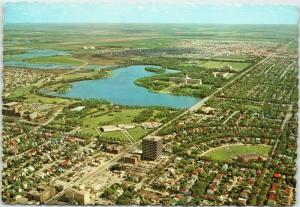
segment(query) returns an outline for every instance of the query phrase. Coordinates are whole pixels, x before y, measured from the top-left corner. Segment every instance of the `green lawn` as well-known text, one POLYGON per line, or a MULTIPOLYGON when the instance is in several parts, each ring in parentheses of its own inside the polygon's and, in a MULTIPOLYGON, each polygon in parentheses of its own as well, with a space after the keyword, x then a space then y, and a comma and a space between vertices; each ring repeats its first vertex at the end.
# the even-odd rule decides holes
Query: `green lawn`
POLYGON ((66 64, 79 65, 83 63, 82 60, 75 58, 71 56, 50 56, 48 57, 38 57, 27 59, 24 61, 31 63, 35 63, 44 64, 42 63, 49 64, 53 63, 62 64, 66 64))
POLYGON ((34 87, 32 86, 25 86, 27 87, 18 88, 9 95, 8 98, 15 98, 24 96, 30 93, 30 90, 34 87))
POLYGON ((85 128, 87 129, 82 129, 82 130, 78 132, 81 134, 95 137, 99 135, 98 134, 96 130, 92 128, 85 128))
POLYGON ((144 129, 141 127, 135 127, 137 128, 127 129, 127 130, 130 135, 136 140, 138 140, 145 136, 149 131, 150 130, 144 129))
POLYGON ((121 131, 115 131, 111 132, 100 132, 101 135, 105 137, 121 141, 123 141, 127 142, 128 140, 125 136, 121 131))
POLYGON ((222 68, 227 65, 233 66, 232 67, 232 69, 236 71, 240 71, 244 69, 246 67, 250 65, 250 63, 245 63, 233 62, 229 62, 213 61, 208 61, 205 63, 200 65, 200 66, 208 69, 213 68, 222 68))
POLYGON ((255 153, 259 155, 266 156, 267 156, 270 151, 272 147, 271 146, 261 145, 230 145, 232 146, 227 146, 216 148, 202 155, 210 158, 213 160, 225 161, 228 160, 232 159, 240 155, 247 153, 255 153))
POLYGON ((38 95, 30 94, 32 95, 27 95, 26 98, 25 102, 30 103, 37 103, 54 104, 64 104, 69 102, 73 102, 71 100, 60 98, 52 97, 54 98, 40 96, 38 95))
POLYGON ((81 123, 85 126, 94 127, 103 125, 120 124, 125 124, 132 123, 132 120, 144 109, 123 109, 119 112, 110 112, 110 113, 99 116, 94 117, 88 116, 83 118, 81 123))
POLYGON ((231 55, 227 56, 221 56, 215 57, 212 59, 217 60, 232 61, 238 61, 236 62, 243 61, 247 61, 245 60, 249 59, 249 57, 245 55, 231 55))

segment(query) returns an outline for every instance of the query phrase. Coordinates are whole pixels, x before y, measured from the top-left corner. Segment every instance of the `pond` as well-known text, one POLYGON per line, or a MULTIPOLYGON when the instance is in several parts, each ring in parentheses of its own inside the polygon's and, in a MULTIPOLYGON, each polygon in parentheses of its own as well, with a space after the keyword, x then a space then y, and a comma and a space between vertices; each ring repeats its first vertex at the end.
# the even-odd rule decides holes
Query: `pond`
MULTIPOLYGON (((155 75, 154 73, 143 70, 150 65, 135 65, 131 66, 117 69, 112 71, 112 76, 106 79, 88 80, 80 81, 71 83, 72 86, 70 90, 64 94, 58 94, 58 96, 74 98, 80 98, 85 99, 94 98, 107 100, 115 104, 125 105, 132 106, 158 106, 171 107, 181 109, 189 108, 190 107, 197 103, 200 99, 190 96, 182 96, 162 93, 158 93, 152 92, 145 88, 135 85, 134 81, 140 78, 155 75)), ((165 71, 168 73, 177 72, 179 71, 168 69, 165 71)))

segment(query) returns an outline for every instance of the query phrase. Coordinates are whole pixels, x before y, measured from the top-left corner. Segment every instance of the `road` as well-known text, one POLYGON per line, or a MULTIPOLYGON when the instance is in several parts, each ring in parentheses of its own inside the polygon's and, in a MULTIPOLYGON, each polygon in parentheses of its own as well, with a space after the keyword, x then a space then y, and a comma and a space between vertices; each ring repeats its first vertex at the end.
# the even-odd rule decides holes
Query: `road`
POLYGON ((81 65, 75 69, 67 72, 63 74, 66 75, 67 75, 78 71, 82 69, 87 65, 89 64, 87 63, 83 63, 85 64, 81 65))
POLYGON ((235 114, 239 113, 239 111, 235 111, 222 123, 223 125, 227 123, 235 114))
MULTIPOLYGON (((282 132, 288 122, 292 116, 292 112, 293 106, 291 105, 290 104, 286 114, 285 118, 281 126, 281 127, 280 131, 282 132)), ((278 136, 275 144, 271 154, 270 159, 271 159, 275 151, 280 140, 279 136, 278 136)))
POLYGON ((280 79, 282 79, 290 68, 295 64, 296 64, 296 61, 293 61, 293 63, 289 64, 283 72, 280 77, 280 79))

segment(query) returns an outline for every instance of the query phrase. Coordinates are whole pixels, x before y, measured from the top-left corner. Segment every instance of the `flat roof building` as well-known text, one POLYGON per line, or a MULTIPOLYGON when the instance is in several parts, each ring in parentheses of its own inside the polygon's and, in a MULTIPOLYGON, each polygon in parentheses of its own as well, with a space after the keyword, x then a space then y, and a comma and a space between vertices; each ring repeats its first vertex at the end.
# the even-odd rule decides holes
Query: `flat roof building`
POLYGON ((103 126, 99 128, 104 132, 119 131, 121 130, 121 128, 115 125, 106 125, 108 126, 103 126))
POLYGON ((65 198, 69 200, 69 202, 74 200, 78 202, 78 204, 83 205, 91 204, 90 203, 90 193, 88 191, 80 190, 78 190, 73 188, 65 192, 65 198))
POLYGON ((142 159, 145 160, 154 160, 158 158, 162 153, 162 149, 163 141, 161 137, 157 136, 151 136, 144 138, 142 141, 142 159))
POLYGON ((38 190, 33 190, 28 193, 28 198, 34 200, 35 200, 41 203, 45 203, 48 199, 54 196, 56 192, 55 189, 55 188, 48 186, 41 186, 36 189, 38 190))

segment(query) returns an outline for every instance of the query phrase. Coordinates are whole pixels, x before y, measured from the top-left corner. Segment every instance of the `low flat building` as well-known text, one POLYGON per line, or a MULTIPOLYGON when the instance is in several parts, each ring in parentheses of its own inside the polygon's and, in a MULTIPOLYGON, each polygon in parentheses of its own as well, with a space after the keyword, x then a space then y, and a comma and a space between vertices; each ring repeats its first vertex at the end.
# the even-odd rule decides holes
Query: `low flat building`
POLYGON ((145 129, 151 129, 156 128, 162 125, 162 123, 158 122, 144 122, 140 124, 141 127, 145 129))
POLYGON ((140 156, 138 155, 128 155, 123 157, 125 158, 123 159, 125 163, 133 164, 137 164, 140 160, 140 156))
POLYGON ((11 110, 12 110, 18 105, 20 104, 17 102, 11 102, 3 104, 3 106, 11 110))
POLYGON ((76 201, 81 205, 86 205, 90 204, 90 193, 88 191, 80 190, 78 190, 73 188, 65 192, 65 198, 70 201, 76 201))
POLYGON ((124 147, 120 145, 111 145, 106 147, 106 152, 113 153, 114 154, 118 154, 122 151, 124 147))
POLYGON ((55 192, 55 188, 48 186, 41 186, 40 188, 39 186, 37 190, 30 191, 28 194, 28 198, 39 202, 41 203, 45 203, 48 199, 54 196, 56 191, 55 192))
POLYGON ((120 124, 116 126, 120 128, 123 129, 131 129, 137 127, 133 124, 120 124))
POLYGON ((72 111, 80 111, 86 108, 84 107, 86 106, 78 106, 69 110, 72 111))
POLYGON ((68 182, 62 181, 63 180, 58 180, 54 182, 54 187, 58 190, 60 191, 65 190, 66 186, 67 188, 68 182))
POLYGON ((121 128, 115 125, 106 125, 108 126, 104 126, 100 127, 101 131, 106 132, 116 131, 120 131, 121 129, 121 128))

